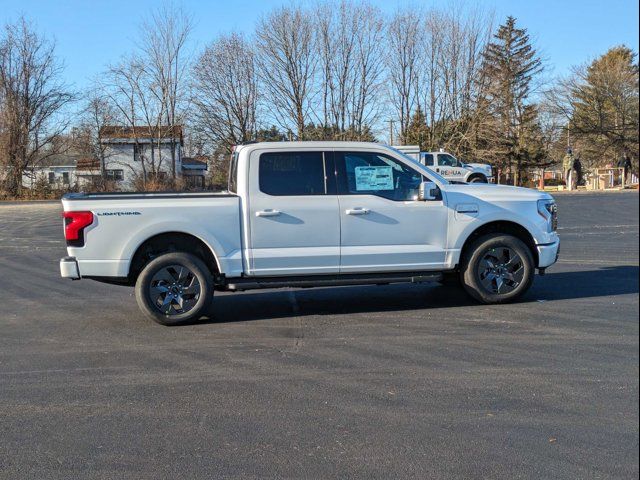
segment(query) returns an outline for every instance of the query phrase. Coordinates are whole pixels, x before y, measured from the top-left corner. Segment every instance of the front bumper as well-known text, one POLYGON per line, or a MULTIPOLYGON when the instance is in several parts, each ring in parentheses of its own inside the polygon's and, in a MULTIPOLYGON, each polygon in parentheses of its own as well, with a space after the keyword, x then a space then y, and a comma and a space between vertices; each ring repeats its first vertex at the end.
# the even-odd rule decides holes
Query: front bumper
POLYGON ((60 260, 60 273, 63 278, 69 278, 75 280, 82 278, 80 275, 77 261, 75 257, 65 257, 60 260))
POLYGON ((560 241, 559 239, 553 243, 542 245, 537 245, 538 257, 538 268, 546 268, 552 265, 557 261, 559 253, 560 245, 560 241))

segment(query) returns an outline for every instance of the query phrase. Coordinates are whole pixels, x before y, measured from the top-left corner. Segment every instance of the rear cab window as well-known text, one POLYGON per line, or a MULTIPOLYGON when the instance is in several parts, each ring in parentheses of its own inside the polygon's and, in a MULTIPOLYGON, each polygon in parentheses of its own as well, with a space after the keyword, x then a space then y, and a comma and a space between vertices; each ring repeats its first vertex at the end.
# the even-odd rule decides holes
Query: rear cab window
POLYGON ((283 152, 266 152, 259 155, 259 188, 262 193, 274 196, 303 196, 324 195, 332 193, 330 183, 331 179, 327 172, 333 172, 333 167, 330 161, 331 153, 319 151, 287 151, 283 152))

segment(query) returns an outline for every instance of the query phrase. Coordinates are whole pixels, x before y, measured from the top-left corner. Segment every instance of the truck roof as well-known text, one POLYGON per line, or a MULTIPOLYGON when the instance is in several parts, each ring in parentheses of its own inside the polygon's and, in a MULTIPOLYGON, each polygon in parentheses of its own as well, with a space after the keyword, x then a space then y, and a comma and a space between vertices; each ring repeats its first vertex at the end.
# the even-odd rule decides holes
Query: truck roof
POLYGON ((386 144, 370 142, 340 141, 285 141, 281 142, 259 142, 240 145, 236 146, 236 151, 240 151, 246 149, 252 149, 256 148, 265 149, 281 149, 285 148, 289 149, 302 148, 372 148, 385 149, 389 147, 386 144))

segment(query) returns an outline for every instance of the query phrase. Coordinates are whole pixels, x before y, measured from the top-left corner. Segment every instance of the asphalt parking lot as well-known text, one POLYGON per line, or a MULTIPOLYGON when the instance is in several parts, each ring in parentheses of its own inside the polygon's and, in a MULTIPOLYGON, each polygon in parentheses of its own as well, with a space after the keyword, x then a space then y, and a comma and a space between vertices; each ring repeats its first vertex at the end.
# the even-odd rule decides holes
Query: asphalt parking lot
POLYGON ((562 244, 561 261, 536 281, 522 304, 478 307, 456 288, 433 285, 398 285, 253 292, 217 295, 210 321, 171 329, 154 324, 139 313, 131 289, 87 281, 73 282, 59 278, 57 260, 65 254, 58 204, 0 205, 0 478, 542 478, 638 478, 638 193, 558 195, 562 244))

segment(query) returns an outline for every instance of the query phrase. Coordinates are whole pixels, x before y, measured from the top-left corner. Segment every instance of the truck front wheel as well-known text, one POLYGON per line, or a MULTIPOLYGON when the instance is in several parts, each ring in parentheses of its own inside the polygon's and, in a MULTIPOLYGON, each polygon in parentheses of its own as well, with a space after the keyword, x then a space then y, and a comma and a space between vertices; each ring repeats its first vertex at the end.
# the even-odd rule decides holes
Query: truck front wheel
POLYGON ((511 235, 501 234, 490 234, 481 237, 474 241, 465 252, 461 264, 461 276, 465 290, 474 298, 480 302, 486 304, 507 303, 515 300, 524 294, 531 286, 535 271, 535 266, 533 256, 526 244, 519 239, 511 235))
POLYGON ((196 256, 182 252, 171 252, 159 256, 147 264, 137 278, 135 289, 137 303, 146 316, 163 325, 176 325, 196 320, 209 308, 213 295, 213 276, 204 263, 196 256))
POLYGON ((469 178, 468 183, 488 183, 488 180, 484 175, 478 174, 474 175, 473 175, 469 178))

